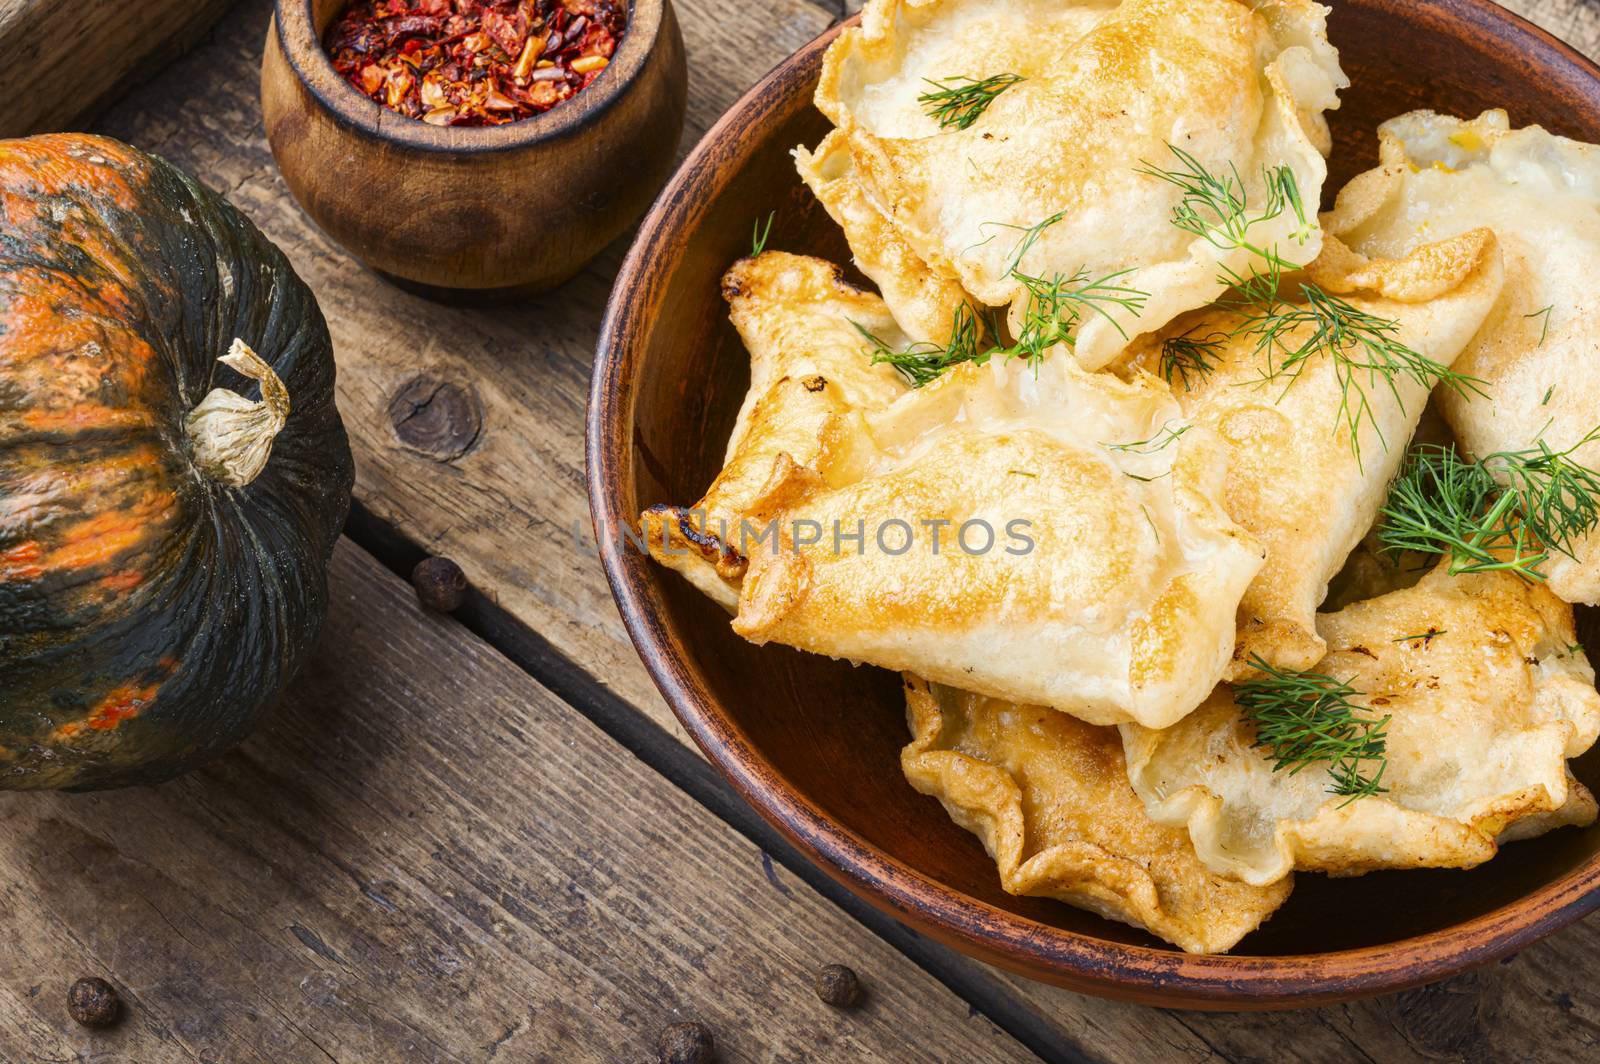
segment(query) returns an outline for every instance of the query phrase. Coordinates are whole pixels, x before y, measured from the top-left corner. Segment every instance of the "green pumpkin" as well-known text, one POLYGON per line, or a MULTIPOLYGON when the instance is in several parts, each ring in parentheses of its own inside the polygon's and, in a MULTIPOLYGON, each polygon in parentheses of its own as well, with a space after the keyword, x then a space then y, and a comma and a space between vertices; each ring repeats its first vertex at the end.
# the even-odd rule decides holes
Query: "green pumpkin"
POLYGON ((309 656, 326 610, 326 564, 348 513, 354 465, 334 397, 335 368, 326 324, 311 293, 276 247, 230 205, 169 164, 113 140, 75 134, 0 141, 0 757, 0 789, 91 789, 157 782, 188 770, 243 740, 309 656))

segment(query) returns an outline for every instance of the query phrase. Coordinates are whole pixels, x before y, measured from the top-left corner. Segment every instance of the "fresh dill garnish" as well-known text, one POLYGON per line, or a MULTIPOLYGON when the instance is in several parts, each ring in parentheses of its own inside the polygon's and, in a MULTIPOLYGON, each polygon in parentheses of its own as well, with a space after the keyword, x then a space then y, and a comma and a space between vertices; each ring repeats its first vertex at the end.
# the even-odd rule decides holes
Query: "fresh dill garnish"
POLYGON ((1283 278, 1300 266, 1252 236, 1254 226, 1292 214, 1291 240, 1303 244, 1315 231, 1315 220, 1308 214, 1293 170, 1282 166, 1263 169, 1261 201, 1254 205, 1236 168, 1223 175, 1213 173, 1191 154, 1169 143, 1178 167, 1168 170, 1144 162, 1136 172, 1171 184, 1183 192, 1170 223, 1224 251, 1243 250, 1252 255, 1247 274, 1223 265, 1218 280, 1230 290, 1218 303, 1242 319, 1232 332, 1198 339, 1189 334, 1164 341, 1160 369, 1170 385, 1175 374, 1189 388, 1189 373, 1208 373, 1222 341, 1243 336, 1254 340, 1257 354, 1264 357, 1263 382, 1284 379, 1291 385, 1314 355, 1325 354, 1333 361, 1342 396, 1335 420, 1348 431, 1353 453, 1360 462, 1362 426, 1371 423, 1384 449, 1389 445, 1377 423, 1368 389, 1383 386, 1399 401, 1398 381, 1405 376, 1427 390, 1441 383, 1462 394, 1481 391, 1481 382, 1422 354, 1399 339, 1399 322, 1378 317, 1310 282, 1297 285, 1300 301, 1285 299, 1283 278))
POLYGON ((1136 317, 1142 312, 1149 293, 1116 283, 1134 271, 1127 270, 1095 278, 1082 268, 1070 276, 1057 274, 1047 279, 1013 271, 1012 276, 1029 295, 1014 343, 1002 352, 1009 357, 1019 357, 1033 365, 1055 344, 1075 345, 1078 327, 1087 314, 1094 313, 1106 318, 1126 337, 1126 333, 1108 308, 1119 307, 1136 317))
POLYGON ((1161 432, 1147 439, 1129 443, 1113 444, 1105 443, 1101 445, 1112 452, 1146 455, 1159 452, 1183 436, 1193 426, 1181 425, 1174 429, 1170 424, 1163 427, 1161 432))
POLYGON ((965 130, 975 122, 1002 92, 1025 79, 1013 73, 1001 73, 982 79, 960 76, 940 80, 924 79, 934 90, 918 96, 918 100, 943 129, 965 130))
MULTIPOLYGON (((985 222, 980 224, 980 230, 987 230, 991 228, 1016 231, 1022 234, 1017 240, 1009 253, 1004 273, 1014 275, 1019 271, 1022 261, 1037 243, 1044 231, 1061 221, 1068 213, 1063 209, 1031 226, 997 222, 985 222)), ((994 239, 995 235, 991 234, 984 240, 977 243, 973 247, 983 246, 994 239)))
POLYGON ((1447 630, 1441 630, 1430 628, 1427 632, 1400 637, 1390 641, 1396 643, 1408 643, 1420 640, 1425 646, 1435 638, 1447 634, 1447 630))
POLYGON ((1174 384, 1175 375, 1182 383, 1186 392, 1191 389, 1191 373, 1199 380, 1211 372, 1223 346, 1228 338, 1226 333, 1213 332, 1203 337, 1195 337, 1197 326, 1182 334, 1164 340, 1161 349, 1159 372, 1169 385, 1174 384))
POLYGON ((1242 179, 1233 167, 1228 175, 1214 175, 1191 154, 1169 143, 1168 148, 1178 161, 1178 169, 1165 170, 1145 161, 1135 172, 1169 183, 1183 192, 1183 197, 1172 213, 1172 225, 1208 242, 1220 250, 1243 249, 1264 260, 1282 261, 1275 248, 1262 247, 1251 240, 1250 232, 1253 227, 1292 212, 1297 226, 1290 236, 1297 244, 1304 244, 1314 232, 1314 223, 1308 217, 1293 170, 1286 166, 1263 168, 1265 202, 1253 209, 1242 179))
POLYGON ((1097 312, 1121 328, 1107 308, 1120 307, 1138 316, 1148 294, 1116 283, 1131 270, 1094 278, 1083 268, 1071 276, 1059 274, 1049 279, 1013 273, 1029 296, 1017 335, 1010 345, 1000 343, 1001 323, 993 307, 980 314, 964 303, 956 310, 949 342, 944 346, 923 342, 898 352, 857 322, 852 324, 867 342, 871 362, 891 364, 915 387, 926 386, 954 366, 968 361, 982 366, 996 356, 1021 359, 1034 367, 1057 344, 1075 345, 1077 329, 1086 315, 1097 312))
POLYGON ((1453 446, 1426 445, 1415 450, 1403 472, 1392 485, 1383 509, 1379 537, 1386 551, 1396 554, 1409 550, 1450 557, 1452 574, 1508 570, 1532 580, 1541 579, 1537 569, 1549 556, 1529 540, 1528 531, 1516 518, 1514 497, 1503 491, 1488 469, 1459 457, 1453 446))
POLYGON ((752 249, 750 257, 755 258, 764 253, 775 218, 776 210, 768 214, 764 227, 759 219, 753 224, 752 237, 752 249))
POLYGON ((1257 352, 1265 357, 1263 381, 1286 378, 1291 385, 1314 355, 1325 354, 1332 359, 1342 395, 1336 418, 1348 431, 1353 452, 1359 462, 1362 426, 1370 421, 1382 447, 1389 447, 1378 425, 1368 388, 1386 387, 1403 408, 1397 381, 1405 376, 1427 391, 1440 383, 1463 395, 1473 392, 1483 395, 1480 379, 1458 372, 1401 342, 1398 321, 1377 317, 1312 283, 1298 285, 1303 302, 1288 302, 1273 296, 1269 302, 1235 306, 1242 319, 1234 334, 1254 338, 1257 352))
POLYGON ((892 365, 915 388, 920 388, 937 379, 951 368, 964 362, 986 363, 996 349, 984 345, 984 324, 970 305, 963 303, 954 311, 950 340, 943 346, 927 342, 915 344, 903 351, 896 351, 880 338, 858 323, 851 323, 868 343, 871 363, 892 365))
POLYGON ((1550 323, 1550 317, 1555 305, 1551 304, 1524 317, 1530 319, 1542 316, 1543 322, 1538 347, 1542 347, 1547 339, 1550 323))
POLYGON ((1599 427, 1567 449, 1556 451, 1540 438, 1531 449, 1491 453, 1474 462, 1458 454, 1453 446, 1419 446, 1394 484, 1383 509, 1379 537, 1388 552, 1411 550, 1450 557, 1450 573, 1509 571, 1533 582, 1545 579, 1541 567, 1553 550, 1571 556, 1575 542, 1600 526, 1600 474, 1573 461, 1572 454, 1579 448, 1600 438, 1599 427))
POLYGON ((1547 406, 1555 390, 1555 385, 1551 385, 1547 390, 1541 401, 1541 406, 1547 406))
MULTIPOLYGON (((1228 266, 1222 267, 1216 280, 1228 289, 1218 301, 1219 306, 1232 310, 1245 317, 1270 315, 1287 302, 1284 298, 1284 274, 1297 268, 1295 264, 1286 262, 1275 255, 1251 263, 1249 275, 1242 275, 1228 266)), ((1236 329, 1229 336, 1237 336, 1240 330, 1236 329)))
POLYGON ((1251 664, 1263 677, 1237 684, 1234 689, 1235 702, 1256 728, 1255 748, 1264 748, 1276 771, 1288 769, 1292 776, 1310 765, 1326 763, 1331 782, 1329 793, 1347 797, 1350 801, 1387 792, 1380 784, 1387 766, 1386 730, 1392 716, 1377 720, 1362 715, 1367 709, 1352 701, 1362 695, 1348 683, 1323 674, 1278 670, 1253 654, 1251 664), (1362 766, 1369 762, 1376 765, 1376 772, 1367 775, 1362 766))
POLYGON ((1161 539, 1158 526, 1156 524, 1148 508, 1144 503, 1139 504, 1147 522, 1151 528, 1157 544, 1161 544, 1161 539))

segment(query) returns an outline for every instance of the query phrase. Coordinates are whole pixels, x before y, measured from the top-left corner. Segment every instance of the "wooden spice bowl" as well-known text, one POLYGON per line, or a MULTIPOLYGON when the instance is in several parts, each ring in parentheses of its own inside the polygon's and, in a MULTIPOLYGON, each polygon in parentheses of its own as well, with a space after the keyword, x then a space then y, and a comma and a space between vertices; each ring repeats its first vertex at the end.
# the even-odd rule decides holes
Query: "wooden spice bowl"
POLYGON ((686 111, 687 75, 683 43, 670 0, 632 0, 628 27, 610 64, 589 87, 542 115, 505 125, 474 128, 436 126, 389 111, 341 79, 325 52, 321 35, 344 8, 347 0, 276 0, 262 65, 262 113, 270 145, 290 191, 315 222, 359 260, 404 285, 441 298, 481 302, 520 297, 551 289, 569 279, 631 225, 649 204, 671 168, 686 111))
MULTIPOLYGON (((849 262, 841 235, 797 179, 789 152, 797 144, 815 145, 828 126, 810 103, 822 58, 837 28, 789 59, 733 107, 692 153, 646 220, 617 284, 599 342, 588 421, 589 486, 602 559, 628 630, 653 678, 695 741, 745 798, 822 868, 871 903, 933 938, 985 960, 1078 991, 1166 1006, 1242 1010, 1299 1007, 1399 990, 1443 978, 1516 951, 1600 906, 1600 825, 1517 843, 1478 869, 1388 872, 1341 880, 1303 873, 1289 902, 1230 956, 1188 956, 1142 932, 1048 900, 1008 896, 980 843, 902 779, 898 754, 908 738, 898 677, 782 648, 750 646, 732 633, 727 615, 677 576, 648 561, 621 533, 648 504, 697 500, 721 467, 726 440, 748 385, 748 356, 729 323, 718 280, 728 265, 749 251, 751 222, 778 211, 768 246, 849 262)), ((1568 47, 1486 0, 1341 0, 1329 21, 1354 86, 1332 117, 1337 144, 1330 190, 1376 162, 1376 126, 1417 106, 1473 115, 1503 105, 1517 124, 1538 122, 1557 132, 1600 143, 1600 70, 1568 47)), ((1573 765, 1586 785, 1600 787, 1599 748, 1573 765)), ((1580 638, 1600 657, 1595 612, 1580 610, 1580 638)))

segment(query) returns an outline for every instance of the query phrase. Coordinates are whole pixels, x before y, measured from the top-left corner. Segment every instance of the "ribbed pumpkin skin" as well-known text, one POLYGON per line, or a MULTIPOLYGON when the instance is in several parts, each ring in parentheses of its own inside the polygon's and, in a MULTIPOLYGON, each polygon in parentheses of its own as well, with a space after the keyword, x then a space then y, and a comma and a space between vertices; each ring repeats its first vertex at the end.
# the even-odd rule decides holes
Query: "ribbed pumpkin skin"
POLYGON ((112 140, 78 135, 48 135, 0 143, 0 789, 92 789, 158 782, 187 770, 241 741, 306 660, 326 609, 325 567, 348 511, 354 465, 334 400, 334 366, 328 329, 312 295, 278 250, 233 208, 167 163, 112 140), (189 458, 183 419, 215 386, 258 400, 258 385, 215 361, 240 337, 274 368, 289 391, 293 409, 262 474, 245 488, 226 487, 196 470, 189 458))

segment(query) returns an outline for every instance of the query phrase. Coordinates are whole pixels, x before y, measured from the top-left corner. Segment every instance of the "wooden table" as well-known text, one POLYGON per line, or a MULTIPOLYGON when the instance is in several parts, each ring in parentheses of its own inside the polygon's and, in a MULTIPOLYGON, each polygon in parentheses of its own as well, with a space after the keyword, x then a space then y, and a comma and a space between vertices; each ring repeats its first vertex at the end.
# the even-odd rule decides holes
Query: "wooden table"
MULTIPOLYGON (((1385 999, 1289 1014, 1229 1015, 1144 1010, 1038 986, 956 956, 864 908, 776 838, 692 750, 633 655, 592 553, 584 489, 581 424, 596 328, 625 240, 559 293, 520 308, 487 312, 446 308, 399 292, 358 267, 299 213, 278 177, 260 127, 256 74, 270 3, 241 0, 204 44, 102 115, 96 128, 162 154, 224 192, 285 249, 328 313, 340 366, 340 404, 358 456, 357 511, 332 565, 333 608, 320 656, 271 723, 238 753, 159 789, 88 796, 5 795, 0 804, 0 1059, 7 1061, 651 1061, 658 1028, 691 1017, 714 1028, 723 1061, 757 1061, 1582 1060, 1600 1056, 1600 987, 1589 969, 1600 952, 1600 916, 1485 971, 1385 999), (461 561, 478 591, 455 620, 422 614, 398 574, 427 552, 461 561), (107 1033, 88 1033, 65 1018, 64 987, 85 973, 111 978, 129 1002, 125 1021, 107 1033), (870 991, 859 1011, 830 1010, 810 990, 814 970, 831 961, 854 966, 870 991)), ((689 144, 768 67, 849 12, 822 0, 676 0, 691 57, 689 144)), ((1600 53, 1600 2, 1520 0, 1512 5, 1592 53, 1600 53)))

